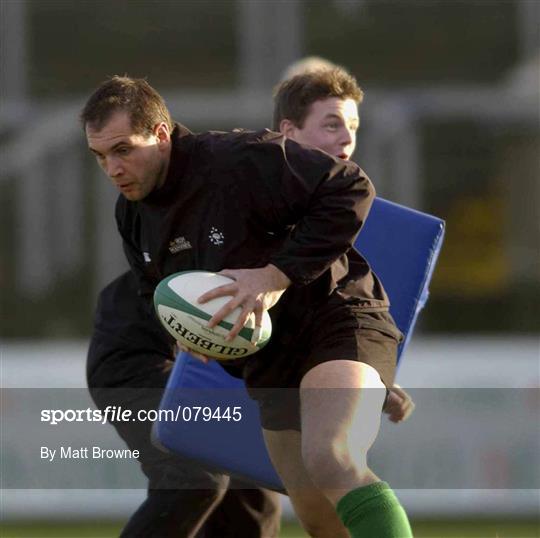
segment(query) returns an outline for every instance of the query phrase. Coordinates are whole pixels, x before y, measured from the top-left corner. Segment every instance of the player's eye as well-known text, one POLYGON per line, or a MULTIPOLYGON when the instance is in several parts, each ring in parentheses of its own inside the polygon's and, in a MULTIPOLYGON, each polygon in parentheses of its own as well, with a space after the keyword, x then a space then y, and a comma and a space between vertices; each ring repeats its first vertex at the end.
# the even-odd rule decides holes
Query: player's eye
POLYGON ((132 149, 126 146, 123 146, 116 149, 116 153, 123 156, 129 154, 131 150, 132 149))
POLYGON ((339 129, 340 125, 338 122, 332 122, 327 124, 326 123, 326 128, 333 131, 339 129))

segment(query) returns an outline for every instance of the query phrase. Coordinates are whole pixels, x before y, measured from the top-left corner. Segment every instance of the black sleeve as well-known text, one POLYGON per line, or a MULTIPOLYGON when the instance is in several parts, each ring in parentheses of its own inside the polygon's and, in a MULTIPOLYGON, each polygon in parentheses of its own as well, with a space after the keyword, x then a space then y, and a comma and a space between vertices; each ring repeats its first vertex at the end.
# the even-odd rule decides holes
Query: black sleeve
POLYGON ((268 132, 255 141, 248 144, 251 157, 247 160, 250 167, 256 168, 257 175, 262 181, 249 181, 252 206, 258 215, 274 225, 290 226, 291 232, 279 251, 272 255, 270 261, 288 276, 293 283, 302 285, 309 284, 324 272, 343 254, 351 247, 369 212, 375 191, 369 179, 356 164, 338 159, 318 150, 305 147, 274 133, 268 132))
POLYGON ((146 363, 149 369, 154 364, 174 359, 173 341, 162 327, 147 303, 137 295, 138 286, 134 273, 128 271, 113 281, 100 292, 94 319, 94 326, 87 355, 87 376, 89 387, 111 386, 141 373, 136 370, 146 363), (143 361, 138 361, 136 357, 143 357, 143 361), (106 368, 103 363, 109 364, 106 368))

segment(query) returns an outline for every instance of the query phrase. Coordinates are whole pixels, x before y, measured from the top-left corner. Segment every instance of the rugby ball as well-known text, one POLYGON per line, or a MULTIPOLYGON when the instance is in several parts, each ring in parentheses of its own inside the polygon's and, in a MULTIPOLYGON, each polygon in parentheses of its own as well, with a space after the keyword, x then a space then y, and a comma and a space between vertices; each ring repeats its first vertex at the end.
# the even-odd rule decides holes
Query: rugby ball
POLYGON ((201 271, 178 272, 162 280, 154 291, 154 306, 159 319, 165 328, 174 338, 192 351, 220 360, 229 360, 248 356, 256 352, 266 345, 271 335, 271 321, 268 313, 264 312, 259 340, 255 345, 250 342, 255 328, 255 317, 253 313, 248 317, 245 325, 231 342, 224 340, 241 312, 241 307, 236 308, 216 326, 210 329, 206 326, 211 317, 230 300, 231 296, 219 297, 203 304, 198 304, 197 299, 206 292, 214 288, 234 282, 231 278, 211 272, 201 271))

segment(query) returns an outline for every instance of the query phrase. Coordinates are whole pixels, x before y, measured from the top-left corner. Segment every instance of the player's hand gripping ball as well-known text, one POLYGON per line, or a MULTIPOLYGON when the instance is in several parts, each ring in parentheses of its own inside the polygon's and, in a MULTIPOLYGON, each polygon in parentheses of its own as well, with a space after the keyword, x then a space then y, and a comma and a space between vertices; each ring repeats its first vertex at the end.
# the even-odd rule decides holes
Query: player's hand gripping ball
POLYGON ((187 348, 197 353, 220 360, 229 360, 248 356, 263 348, 270 339, 272 326, 268 313, 264 311, 259 337, 256 344, 251 344, 255 328, 255 315, 251 313, 239 334, 231 341, 224 340, 241 312, 241 307, 236 308, 216 326, 210 329, 206 326, 211 317, 230 300, 231 296, 219 297, 203 304, 197 303, 197 299, 207 291, 232 282, 229 277, 205 271, 187 271, 173 274, 161 281, 154 292, 154 306, 159 319, 165 328, 176 340, 187 348))

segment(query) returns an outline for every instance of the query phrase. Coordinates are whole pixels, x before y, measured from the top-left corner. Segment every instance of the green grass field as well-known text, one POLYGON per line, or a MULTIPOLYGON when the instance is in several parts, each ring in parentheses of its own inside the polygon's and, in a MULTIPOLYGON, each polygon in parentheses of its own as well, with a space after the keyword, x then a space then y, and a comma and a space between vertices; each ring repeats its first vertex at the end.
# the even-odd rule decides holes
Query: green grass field
MULTIPOLYGON (((414 538, 540 538, 540 522, 531 520, 525 521, 494 521, 490 520, 458 521, 417 521, 413 522, 414 538)), ((66 523, 37 522, 33 523, 7 523, 0 525, 0 538, 117 538, 122 524, 109 522, 100 524, 94 522, 66 523)), ((299 526, 285 523, 279 538, 303 538, 308 537, 299 526)))

